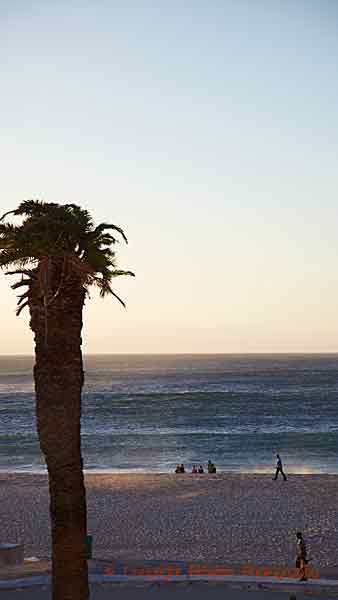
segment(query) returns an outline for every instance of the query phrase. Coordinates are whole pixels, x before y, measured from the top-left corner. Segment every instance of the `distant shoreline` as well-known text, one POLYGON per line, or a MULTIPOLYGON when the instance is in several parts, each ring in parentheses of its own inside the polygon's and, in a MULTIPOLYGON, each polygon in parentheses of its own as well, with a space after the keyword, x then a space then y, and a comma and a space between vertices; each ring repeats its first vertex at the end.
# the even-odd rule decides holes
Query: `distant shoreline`
MULTIPOLYGON (((272 351, 233 352, 151 352, 127 352, 103 353, 83 352, 83 357, 105 357, 134 356, 165 357, 169 356, 196 357, 206 357, 210 356, 225 357, 233 357, 256 356, 268 357, 273 356, 285 357, 318 356, 338 356, 338 350, 333 351, 272 351)), ((0 359, 5 358, 21 358, 34 359, 36 355, 32 354, 11 353, 13 354, 0 354, 0 359)))
MULTIPOLYGON (((218 469, 216 474, 210 474, 205 470, 205 474, 191 474, 189 467, 184 474, 175 474, 174 471, 148 471, 139 469, 135 470, 121 469, 84 469, 83 471, 86 476, 135 476, 144 477, 142 476, 161 477, 174 476, 179 479, 181 477, 201 478, 216 477, 267 477, 269 478, 274 476, 275 470, 273 466, 270 470, 258 471, 253 470, 247 471, 243 470, 239 471, 218 469)), ((37 469, 33 470, 27 469, 10 469, 6 467, 0 469, 0 476, 24 475, 31 476, 47 475, 47 469, 37 469)), ((336 472, 316 472, 312 471, 302 472, 298 472, 286 471, 288 478, 303 477, 338 477, 338 468, 336 472)), ((281 474, 278 479, 282 479, 281 474)))

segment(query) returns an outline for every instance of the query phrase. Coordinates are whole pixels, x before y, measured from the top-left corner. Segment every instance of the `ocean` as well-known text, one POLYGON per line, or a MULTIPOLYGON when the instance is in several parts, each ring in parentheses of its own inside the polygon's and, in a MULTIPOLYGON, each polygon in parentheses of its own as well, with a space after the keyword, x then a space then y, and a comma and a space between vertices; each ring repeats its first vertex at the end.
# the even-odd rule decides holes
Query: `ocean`
MULTIPOLYGON (((177 463, 184 463, 188 471, 194 463, 206 465, 208 458, 215 463, 218 471, 274 473, 276 451, 281 455, 286 473, 338 473, 338 355, 218 355, 95 355, 85 357, 85 384, 83 392, 82 443, 84 466, 87 471, 131 472, 173 472, 177 463)), ((32 373, 33 359, 27 356, 0 357, 0 471, 42 472, 46 469, 39 447, 35 422, 35 407, 32 373)))

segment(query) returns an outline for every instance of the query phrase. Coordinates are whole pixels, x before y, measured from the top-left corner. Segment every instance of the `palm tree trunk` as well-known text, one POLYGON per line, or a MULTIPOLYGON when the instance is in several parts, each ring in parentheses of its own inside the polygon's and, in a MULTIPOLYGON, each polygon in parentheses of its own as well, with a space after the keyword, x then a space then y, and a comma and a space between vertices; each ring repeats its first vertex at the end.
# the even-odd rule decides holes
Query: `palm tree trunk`
MULTIPOLYGON (((51 302, 47 309, 47 319, 45 313, 46 302, 41 292, 41 287, 38 282, 31 286, 29 297, 29 305, 31 317, 30 325, 35 335, 35 349, 36 361, 34 369, 36 400, 37 426, 41 449, 45 457, 49 478, 50 508, 52 543, 52 576, 53 600, 87 600, 89 596, 87 560, 85 556, 86 516, 86 497, 82 467, 81 444, 81 394, 83 382, 83 371, 81 347, 82 312, 85 293, 81 283, 69 279, 65 283, 61 294, 51 302)), ((53 277, 55 283, 52 288, 57 288, 57 278, 53 277)), ((59 271, 54 265, 53 272, 59 271)))

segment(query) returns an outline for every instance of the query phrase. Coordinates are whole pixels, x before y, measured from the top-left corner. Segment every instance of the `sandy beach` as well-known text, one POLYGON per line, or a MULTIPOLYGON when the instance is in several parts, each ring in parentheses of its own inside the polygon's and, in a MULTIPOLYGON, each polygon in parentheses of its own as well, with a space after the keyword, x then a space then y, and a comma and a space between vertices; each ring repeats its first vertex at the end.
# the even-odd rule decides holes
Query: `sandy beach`
MULTIPOLYGON (((221 474, 213 476, 206 475, 142 474, 86 474, 88 514, 88 531, 93 537, 93 554, 95 558, 122 560, 176 560, 231 564, 280 565, 293 564, 295 553, 295 530, 302 530, 308 543, 313 565, 319 567, 337 566, 338 477, 334 475, 292 475, 287 482, 272 480, 272 475, 221 474)), ((2 473, 0 477, 0 541, 5 542, 25 542, 25 556, 50 557, 50 543, 47 476, 41 475, 2 473)))

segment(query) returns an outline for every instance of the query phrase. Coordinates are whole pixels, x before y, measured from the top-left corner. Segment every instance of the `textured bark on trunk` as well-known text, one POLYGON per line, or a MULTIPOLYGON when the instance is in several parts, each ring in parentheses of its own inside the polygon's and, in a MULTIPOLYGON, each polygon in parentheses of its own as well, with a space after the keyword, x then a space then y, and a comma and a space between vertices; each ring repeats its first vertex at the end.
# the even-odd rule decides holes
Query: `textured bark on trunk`
POLYGON ((83 382, 83 369, 81 347, 82 312, 85 294, 81 280, 70 272, 62 274, 62 263, 51 260, 48 269, 48 288, 42 289, 40 276, 32 285, 29 293, 30 325, 35 335, 35 348, 36 362, 34 368, 36 399, 37 426, 41 449, 45 457, 49 478, 50 508, 52 543, 52 576, 53 600, 87 600, 89 596, 87 562, 85 556, 85 537, 87 532, 86 517, 86 498, 82 466, 80 429, 81 425, 81 394, 83 382), (62 276, 62 289, 53 297, 57 290, 62 276), (45 308, 47 300, 47 319, 45 308))

